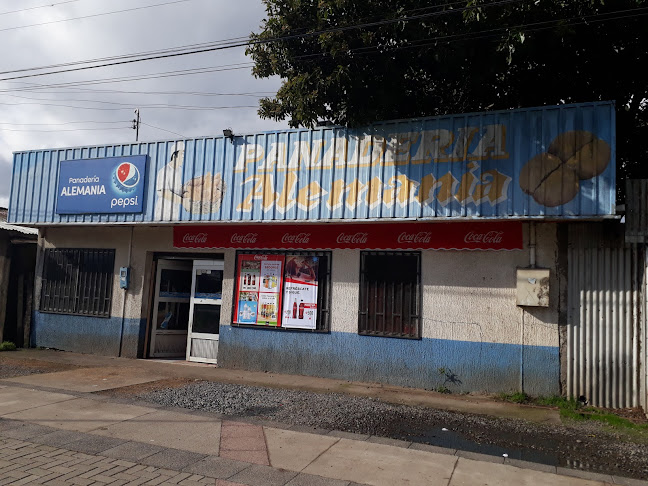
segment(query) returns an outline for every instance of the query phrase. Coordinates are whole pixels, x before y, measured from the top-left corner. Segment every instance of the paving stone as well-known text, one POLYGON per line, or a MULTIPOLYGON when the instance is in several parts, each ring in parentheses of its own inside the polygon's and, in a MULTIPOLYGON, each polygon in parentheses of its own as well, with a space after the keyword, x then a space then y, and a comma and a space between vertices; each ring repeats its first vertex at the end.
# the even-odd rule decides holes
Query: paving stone
POLYGON ((366 441, 373 443, 381 444, 386 445, 398 447, 408 448, 413 443, 406 441, 383 437, 376 436, 372 436, 366 441))
POLYGON ((0 418, 0 432, 4 430, 8 430, 19 426, 22 425, 23 422, 15 420, 5 419, 0 418))
POLYGON ((166 449, 144 458, 139 461, 144 464, 156 467, 178 470, 182 470, 191 464, 198 462, 207 457, 207 455, 172 449, 166 449))
POLYGON ((327 435, 331 432, 330 429, 318 428, 310 426, 300 425, 295 425, 289 428, 291 431, 322 435, 327 435))
POLYGON ((297 472, 276 469, 268 466, 254 464, 233 476, 229 480, 236 483, 236 482, 251 486, 283 486, 298 474, 297 472))
POLYGON ((85 438, 66 444, 65 448, 85 453, 89 453, 96 454, 115 447, 121 444, 125 443, 125 441, 118 439, 107 437, 97 436, 85 434, 85 438))
POLYGON ((427 452, 449 455, 455 455, 457 451, 456 449, 447 448, 426 444, 416 443, 412 443, 409 447, 409 449, 417 450, 427 452))
POLYGON ((592 472, 560 467, 557 467, 557 474, 562 475, 580 478, 582 479, 613 483, 613 480, 611 475, 592 472))
POLYGON ((551 473, 556 473, 557 467, 551 465, 532 462, 515 459, 505 458, 504 464, 510 465, 516 467, 551 473))
POLYGON ((64 430, 58 430, 48 434, 31 438, 30 441, 42 444, 56 447, 60 447, 75 441, 85 438, 87 434, 80 433, 80 432, 64 430))
POLYGON ((27 440, 39 436, 51 433, 58 430, 50 427, 26 423, 22 423, 19 427, 14 427, 0 431, 0 436, 14 439, 27 440))
POLYGON ((182 469, 186 472, 192 473, 219 479, 228 479, 251 465, 248 463, 215 456, 210 456, 200 461, 192 464, 182 469))
POLYGON ((468 459, 479 461, 494 463, 503 464, 505 458, 502 456, 498 456, 478 453, 469 451, 457 450, 455 456, 462 457, 468 459))
POLYGON ((320 476, 312 475, 304 473, 300 473, 294 478, 290 482, 286 483, 286 486, 348 486, 350 482, 341 480, 326 478, 320 476))
POLYGON ((358 434, 350 432, 334 430, 328 433, 327 435, 335 437, 347 439, 351 440, 355 440, 364 441, 370 438, 371 436, 367 434, 358 434))
MULTIPOLYGON (((100 452, 100 455, 116 459, 122 459, 126 461, 132 460, 137 461, 165 450, 165 448, 144 443, 132 442, 126 442, 111 448, 100 452)), ((134 464, 133 463, 129 463, 131 468, 134 464)), ((115 461, 118 463, 123 461, 115 461)))
POLYGON ((624 486, 648 486, 648 481, 645 481, 637 479, 622 477, 617 476, 613 476, 614 484, 618 484, 624 486))

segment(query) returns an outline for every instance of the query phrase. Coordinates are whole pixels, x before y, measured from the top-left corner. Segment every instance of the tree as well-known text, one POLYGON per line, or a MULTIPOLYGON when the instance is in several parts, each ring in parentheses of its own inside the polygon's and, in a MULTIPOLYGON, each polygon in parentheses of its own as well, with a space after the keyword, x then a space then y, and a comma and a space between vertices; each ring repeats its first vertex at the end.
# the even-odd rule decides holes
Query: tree
POLYGON ((274 97, 261 99, 259 113, 261 117, 278 120, 288 119, 291 126, 313 126, 319 120, 329 120, 339 125, 358 126, 376 121, 467 112, 615 99, 617 108, 617 163, 621 177, 648 177, 648 87, 641 66, 648 65, 648 0, 473 0, 447 0, 431 2, 424 0, 265 0, 267 15, 260 32, 251 34, 251 44, 247 51, 255 62, 254 73, 257 77, 281 76, 283 83, 274 97))

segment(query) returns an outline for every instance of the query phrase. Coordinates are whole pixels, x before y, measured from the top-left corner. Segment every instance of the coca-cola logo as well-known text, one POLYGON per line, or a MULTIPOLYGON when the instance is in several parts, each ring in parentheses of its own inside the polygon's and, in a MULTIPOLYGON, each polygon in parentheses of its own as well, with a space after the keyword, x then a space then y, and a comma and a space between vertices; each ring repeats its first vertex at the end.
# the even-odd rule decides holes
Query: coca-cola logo
POLYGON ((464 243, 482 243, 487 244, 500 243, 502 242, 504 231, 497 231, 479 232, 471 231, 466 234, 464 238, 464 243))
POLYGON ((256 243, 257 241, 258 233, 253 233, 239 234, 235 233, 231 236, 230 241, 231 243, 244 244, 256 243))
POLYGON ((283 243, 302 244, 309 243, 310 239, 311 233, 300 233, 296 234, 286 233, 281 237, 281 242, 283 243))
POLYGON ((183 243, 188 244, 188 243, 193 244, 199 244, 207 242, 207 234, 203 232, 199 233, 193 233, 195 234, 188 233, 184 234, 182 239, 183 243))
POLYGON ((356 244, 366 244, 368 239, 368 233, 358 232, 357 233, 351 234, 340 233, 336 238, 337 243, 356 244))
POLYGON ((410 233, 404 232, 399 235, 397 239, 398 243, 430 243, 432 232, 424 232, 410 233))

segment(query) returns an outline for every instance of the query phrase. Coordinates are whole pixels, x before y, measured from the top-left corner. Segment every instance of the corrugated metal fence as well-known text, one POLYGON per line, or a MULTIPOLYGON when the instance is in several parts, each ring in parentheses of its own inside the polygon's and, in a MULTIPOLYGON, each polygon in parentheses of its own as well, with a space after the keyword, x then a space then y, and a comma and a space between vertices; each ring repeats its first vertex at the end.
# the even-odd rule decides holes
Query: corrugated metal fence
POLYGON ((644 263, 643 250, 636 246, 625 246, 621 238, 611 242, 609 236, 587 234, 570 231, 570 244, 568 252, 569 310, 567 336, 567 396, 576 398, 583 396, 594 406, 622 408, 644 405, 641 363, 641 301, 644 263))

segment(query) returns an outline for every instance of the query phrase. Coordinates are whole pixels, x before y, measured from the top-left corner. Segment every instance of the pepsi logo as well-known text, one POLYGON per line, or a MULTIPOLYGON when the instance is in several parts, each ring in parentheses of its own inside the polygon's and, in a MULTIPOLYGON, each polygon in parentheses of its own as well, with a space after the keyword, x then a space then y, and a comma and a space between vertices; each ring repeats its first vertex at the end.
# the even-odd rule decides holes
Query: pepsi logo
POLYGON ((119 165, 116 169, 115 174, 116 182, 121 185, 123 189, 129 190, 134 188, 139 183, 140 179, 140 173, 137 167, 133 164, 128 162, 124 162, 119 165))

